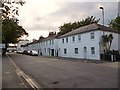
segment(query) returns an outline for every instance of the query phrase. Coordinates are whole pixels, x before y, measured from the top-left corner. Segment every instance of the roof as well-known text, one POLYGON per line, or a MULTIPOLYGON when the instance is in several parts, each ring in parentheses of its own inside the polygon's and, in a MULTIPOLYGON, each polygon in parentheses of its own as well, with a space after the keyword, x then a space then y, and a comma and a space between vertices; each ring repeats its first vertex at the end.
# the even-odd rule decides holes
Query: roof
POLYGON ((52 35, 54 36, 49 36, 43 39, 37 40, 37 42, 41 42, 54 39, 57 38, 57 35, 52 35))
POLYGON ((74 30, 67 33, 59 37, 60 38, 68 36, 75 35, 81 33, 85 33, 86 32, 98 30, 103 31, 113 32, 116 33, 120 33, 120 32, 115 30, 115 29, 108 27, 98 24, 94 23, 94 24, 87 25, 74 30))
POLYGON ((55 38, 57 38, 57 35, 52 35, 54 36, 49 36, 43 39, 36 40, 30 43, 28 43, 22 46, 23 47, 25 47, 31 44, 35 44, 41 42, 54 39, 55 38))
POLYGON ((44 39, 43 40, 43 41, 50 40, 56 38, 57 35, 52 35, 54 36, 49 36, 44 39))

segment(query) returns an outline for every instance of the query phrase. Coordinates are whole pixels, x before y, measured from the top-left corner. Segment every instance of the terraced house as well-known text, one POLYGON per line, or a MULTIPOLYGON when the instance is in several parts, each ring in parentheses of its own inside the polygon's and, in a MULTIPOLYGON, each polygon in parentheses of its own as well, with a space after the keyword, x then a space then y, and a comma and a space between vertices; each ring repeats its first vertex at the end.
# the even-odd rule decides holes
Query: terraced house
POLYGON ((32 44, 25 46, 30 48, 28 49, 34 49, 38 51, 39 53, 39 55, 52 56, 65 57, 72 58, 76 58, 91 59, 100 60, 100 54, 103 53, 104 53, 104 49, 102 41, 102 37, 103 35, 107 35, 112 34, 113 38, 110 49, 111 50, 119 51, 120 54, 120 32, 117 31, 111 28, 98 24, 89 24, 91 25, 84 26, 58 37, 55 35, 51 37, 48 37, 42 40, 38 40, 35 44, 31 43, 32 44), (31 48, 29 47, 32 46, 31 48))

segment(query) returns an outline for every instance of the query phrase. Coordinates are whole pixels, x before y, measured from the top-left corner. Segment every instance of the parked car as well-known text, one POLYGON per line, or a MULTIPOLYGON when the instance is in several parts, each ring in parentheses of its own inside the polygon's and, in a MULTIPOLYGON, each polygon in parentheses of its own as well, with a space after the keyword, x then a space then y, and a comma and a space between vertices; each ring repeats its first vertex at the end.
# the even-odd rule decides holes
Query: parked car
POLYGON ((24 52, 22 51, 17 51, 18 54, 22 54, 24 52))
POLYGON ((24 49, 23 54, 27 55, 29 53, 27 52, 29 51, 25 50, 24 49))
POLYGON ((27 55, 30 55, 30 51, 27 51, 27 55))
POLYGON ((38 52, 34 50, 31 50, 30 53, 30 55, 37 56, 38 56, 38 52))

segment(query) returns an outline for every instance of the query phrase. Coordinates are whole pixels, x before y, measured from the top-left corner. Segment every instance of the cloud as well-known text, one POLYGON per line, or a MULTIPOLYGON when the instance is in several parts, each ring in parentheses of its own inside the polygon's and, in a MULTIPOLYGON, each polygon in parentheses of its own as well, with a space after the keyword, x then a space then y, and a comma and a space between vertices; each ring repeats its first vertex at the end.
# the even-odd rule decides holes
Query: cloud
POLYGON ((110 20, 116 17, 118 9, 117 2, 74 2, 60 2, 55 0, 49 1, 51 0, 37 0, 35 1, 31 0, 27 0, 25 6, 21 7, 20 14, 20 23, 25 29, 30 31, 34 30, 39 31, 50 31, 50 30, 54 31, 58 31, 58 27, 62 25, 66 22, 72 22, 80 20, 85 18, 89 16, 95 16, 98 20, 99 18, 101 19, 100 22, 102 25, 102 14, 100 8, 99 10, 99 6, 103 6, 105 10, 105 24, 109 23, 108 22, 108 20, 110 20))

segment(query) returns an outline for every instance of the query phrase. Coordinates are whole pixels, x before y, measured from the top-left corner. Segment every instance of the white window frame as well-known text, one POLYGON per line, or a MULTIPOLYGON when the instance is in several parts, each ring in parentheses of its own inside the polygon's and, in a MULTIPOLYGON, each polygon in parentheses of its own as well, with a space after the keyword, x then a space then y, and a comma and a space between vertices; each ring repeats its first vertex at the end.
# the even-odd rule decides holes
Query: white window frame
POLYGON ((66 41, 68 44, 68 38, 67 36, 66 41))
POLYGON ((92 40, 95 39, 95 34, 96 33, 92 32, 90 33, 90 37, 92 40))
POLYGON ((74 48, 75 55, 76 54, 78 54, 78 48, 74 48), (77 50, 77 51, 76 52, 76 50, 77 50))
POLYGON ((95 55, 95 47, 91 47, 91 54, 94 55, 95 55))
POLYGON ((75 42, 75 36, 72 36, 72 42, 75 42))
POLYGON ((64 37, 62 40, 62 43, 64 43, 64 37))
POLYGON ((67 50, 68 49, 64 48, 64 54, 67 54, 67 50))
POLYGON ((78 34, 78 41, 81 41, 81 34, 78 34))

